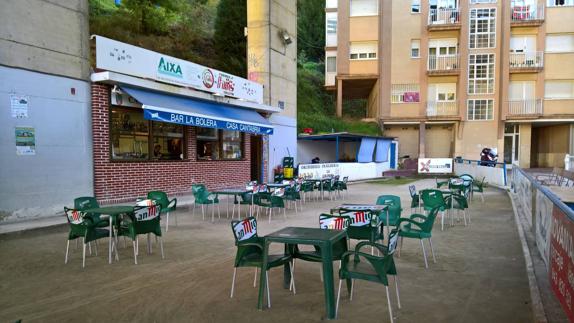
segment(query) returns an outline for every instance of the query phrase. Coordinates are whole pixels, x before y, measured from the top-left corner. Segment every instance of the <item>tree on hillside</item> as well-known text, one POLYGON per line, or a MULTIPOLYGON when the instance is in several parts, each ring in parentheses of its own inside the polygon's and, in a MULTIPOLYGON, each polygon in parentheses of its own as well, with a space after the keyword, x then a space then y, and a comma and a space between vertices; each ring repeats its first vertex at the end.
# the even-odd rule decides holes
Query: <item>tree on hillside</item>
POLYGON ((234 75, 245 77, 247 73, 246 54, 247 39, 244 35, 244 29, 247 25, 247 0, 220 0, 217 10, 217 15, 215 21, 213 41, 216 53, 217 68, 234 75))
POLYGON ((298 33, 298 54, 304 53, 304 54, 309 60, 317 62, 324 60, 325 32, 324 27, 325 29, 325 1, 315 0, 298 0, 297 7, 297 11, 298 19, 297 23, 298 33))
POLYGON ((183 4, 183 0, 122 0, 122 6, 129 11, 131 11, 135 26, 139 32, 146 34, 152 33, 157 34, 167 33, 170 24, 175 20, 177 11, 178 12, 183 4))

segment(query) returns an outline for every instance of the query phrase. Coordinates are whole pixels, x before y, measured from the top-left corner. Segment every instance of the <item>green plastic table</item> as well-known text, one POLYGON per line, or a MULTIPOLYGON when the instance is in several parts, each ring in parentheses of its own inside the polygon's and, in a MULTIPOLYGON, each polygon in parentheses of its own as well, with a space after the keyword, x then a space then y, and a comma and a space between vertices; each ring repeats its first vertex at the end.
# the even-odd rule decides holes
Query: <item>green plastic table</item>
MULTIPOLYGON (((233 196, 234 200, 234 204, 232 214, 232 220, 234 216, 235 206, 235 202, 237 202, 237 196, 249 192, 249 191, 244 188, 224 188, 212 192, 213 194, 220 195, 224 195, 233 196)), ((227 217, 229 214, 229 198, 227 198, 227 207, 226 211, 227 217)))
MULTIPOLYGON (((110 233, 109 242, 109 263, 112 264, 112 250, 113 228, 112 226, 118 216, 122 214, 126 214, 133 213, 134 206, 122 205, 117 205, 115 206, 111 206, 95 208, 84 210, 84 212, 88 213, 92 213, 100 215, 106 215, 110 217, 109 222, 109 235, 110 233)), ((118 254, 116 248, 116 260, 119 260, 118 254)), ((117 242, 116 247, 117 249, 117 242)))
MULTIPOLYGON (((264 237, 263 268, 265 268, 268 260, 269 243, 284 243, 286 252, 292 252, 295 245, 308 245, 319 246, 322 251, 323 265, 323 285, 324 289, 326 310, 328 319, 335 319, 335 309, 334 284, 332 250, 334 245, 338 243, 346 250, 347 248, 347 235, 345 231, 318 229, 320 228, 286 227, 264 237)), ((262 310, 264 301, 266 278, 265 280, 265 270, 261 270, 260 277, 258 304, 258 309, 262 310)), ((284 266, 284 288, 289 288, 291 273, 288 264, 284 266)), ((347 287, 350 288, 350 280, 347 280, 347 287)))

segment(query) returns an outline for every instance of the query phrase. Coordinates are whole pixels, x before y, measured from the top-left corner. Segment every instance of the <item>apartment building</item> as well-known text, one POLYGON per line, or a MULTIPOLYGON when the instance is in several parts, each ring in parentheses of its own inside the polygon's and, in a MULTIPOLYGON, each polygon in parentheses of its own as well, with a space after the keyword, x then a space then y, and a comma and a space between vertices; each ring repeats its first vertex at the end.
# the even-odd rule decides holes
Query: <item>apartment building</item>
POLYGON ((342 115, 343 100, 366 99, 366 118, 378 121, 386 135, 400 138, 399 154, 414 157, 456 157, 477 159, 483 147, 498 147, 499 160, 518 164, 522 167, 542 167, 563 166, 565 153, 574 153, 574 0, 326 0, 325 87, 337 95, 337 115, 342 115))

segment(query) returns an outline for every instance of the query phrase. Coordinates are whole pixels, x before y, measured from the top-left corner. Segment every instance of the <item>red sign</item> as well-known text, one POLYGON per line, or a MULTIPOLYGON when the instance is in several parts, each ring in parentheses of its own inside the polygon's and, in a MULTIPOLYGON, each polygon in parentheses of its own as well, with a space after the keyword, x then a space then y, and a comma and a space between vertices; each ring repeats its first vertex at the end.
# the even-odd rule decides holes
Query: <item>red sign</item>
POLYGON ((564 311, 572 323, 574 320, 574 315, 572 299, 574 295, 574 222, 567 217, 557 206, 554 205, 552 215, 550 257, 550 261, 549 276, 552 289, 561 304, 564 311))

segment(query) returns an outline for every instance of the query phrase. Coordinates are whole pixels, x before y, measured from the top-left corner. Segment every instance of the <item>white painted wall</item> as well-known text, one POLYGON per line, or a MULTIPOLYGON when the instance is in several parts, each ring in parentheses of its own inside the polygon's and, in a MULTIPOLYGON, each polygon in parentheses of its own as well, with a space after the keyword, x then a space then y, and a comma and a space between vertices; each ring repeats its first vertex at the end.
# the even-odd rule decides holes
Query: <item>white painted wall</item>
POLYGON ((485 177, 485 182, 491 185, 494 185, 500 187, 505 187, 505 183, 504 178, 505 178, 504 169, 499 167, 495 167, 479 166, 475 163, 470 164, 466 163, 458 163, 454 162, 454 171, 456 175, 468 174, 474 177, 474 179, 478 181, 482 181, 482 178, 485 177))
POLYGON ((63 212, 63 206, 73 206, 73 199, 80 196, 93 195, 93 166, 90 97, 90 86, 88 82, 0 66, 0 112, 0 153, 0 221, 17 221, 43 216, 52 216, 63 212), (35 127, 36 145, 36 156, 16 156, 15 137, 15 127, 35 127), (29 118, 11 118, 10 94, 29 96, 29 118), (73 87, 75 94, 70 93, 73 87))
POLYGON ((348 176, 350 181, 369 179, 382 177, 382 173, 390 169, 390 163, 388 162, 378 163, 372 162, 370 163, 340 163, 318 164, 305 164, 299 165, 299 175, 307 177, 318 178, 322 177, 325 175, 338 175, 342 178, 348 176), (312 166, 312 170, 304 171, 301 166, 312 166))
POLYGON ((315 141, 299 140, 297 148, 298 154, 298 161, 302 164, 310 164, 312 159, 316 157, 319 157, 322 163, 332 162, 336 162, 336 153, 335 142, 321 141, 315 141))
POLYGON ((268 171, 269 179, 273 180, 273 168, 278 165, 282 165, 283 157, 288 157, 289 155, 294 158, 295 166, 298 162, 297 133, 296 119, 275 114, 270 117, 269 121, 274 125, 274 134, 269 136, 269 163, 268 171))

